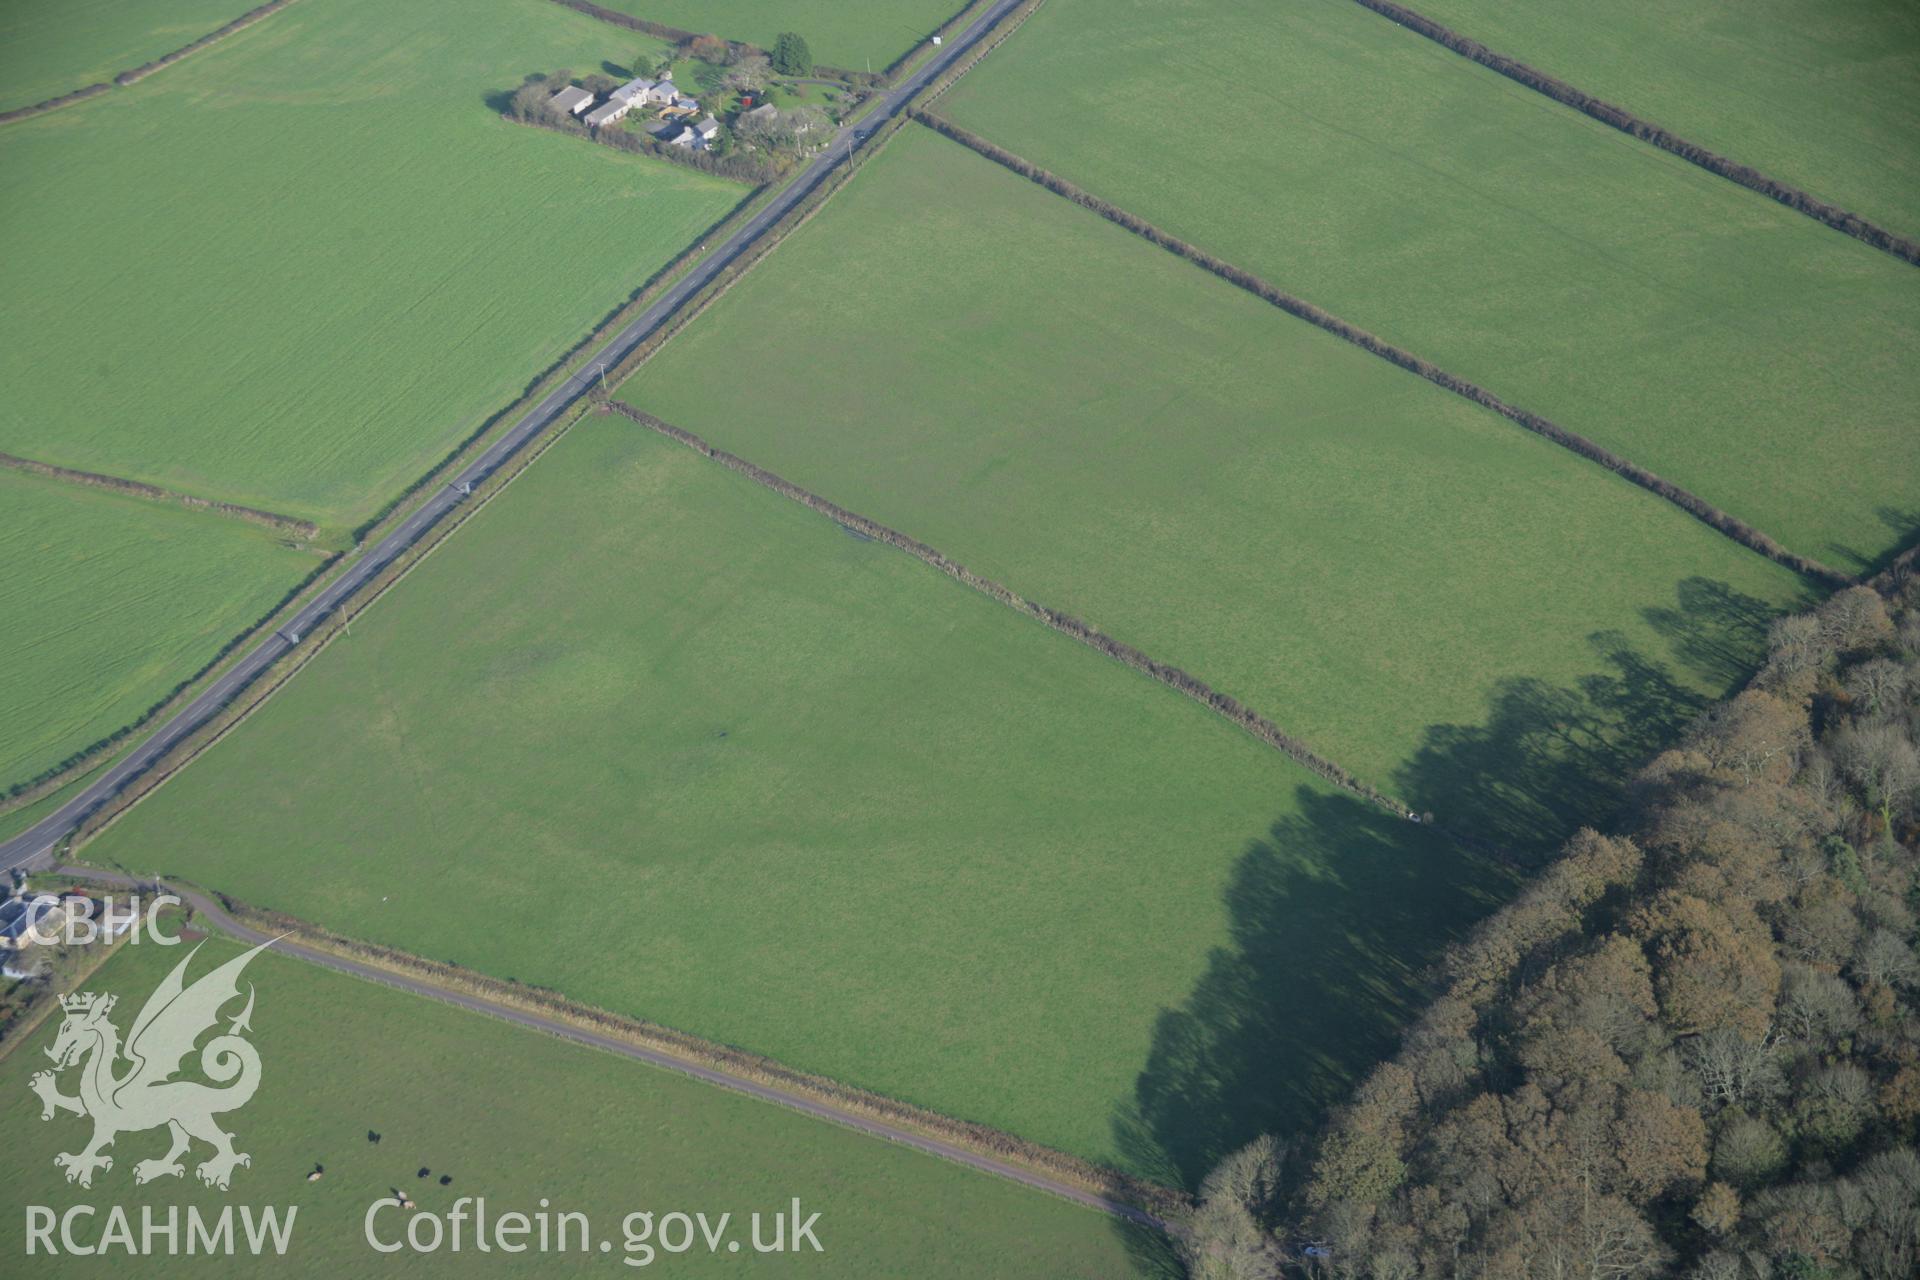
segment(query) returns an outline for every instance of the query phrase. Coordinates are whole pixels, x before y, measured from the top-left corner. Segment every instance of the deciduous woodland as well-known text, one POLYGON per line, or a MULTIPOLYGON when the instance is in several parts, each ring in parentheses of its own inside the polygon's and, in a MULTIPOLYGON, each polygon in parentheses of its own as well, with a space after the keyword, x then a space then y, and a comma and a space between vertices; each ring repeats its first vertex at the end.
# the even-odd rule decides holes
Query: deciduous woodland
POLYGON ((1630 816, 1614 833, 1579 832, 1555 864, 1438 965, 1435 996, 1393 1059, 1374 1071, 1315 1143, 1289 1154, 1267 1140, 1226 1161, 1212 1179, 1193 1250, 1199 1275, 1277 1275, 1284 1255, 1315 1248, 1314 1273, 1342 1277, 1687 1275, 1703 1280, 1832 1277, 1901 1280, 1920 1266, 1920 965, 1912 943, 1920 900, 1920 581, 1906 580, 1886 598, 1864 587, 1842 591, 1815 611, 1776 622, 1766 664, 1747 689, 1710 710, 1636 778, 1630 816))

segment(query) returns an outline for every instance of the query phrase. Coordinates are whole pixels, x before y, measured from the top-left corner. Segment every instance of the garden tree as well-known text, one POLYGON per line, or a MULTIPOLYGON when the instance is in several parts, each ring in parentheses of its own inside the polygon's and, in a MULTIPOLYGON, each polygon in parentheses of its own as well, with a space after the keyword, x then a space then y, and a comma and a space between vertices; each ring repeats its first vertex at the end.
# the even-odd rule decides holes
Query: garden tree
POLYGON ((752 92, 764 88, 768 81, 771 68, 768 58, 764 55, 754 54, 740 59, 730 67, 723 77, 722 83, 726 88, 735 92, 752 92))
POLYGON ((686 50, 689 56, 714 66, 723 65, 731 59, 731 47, 728 42, 715 35, 706 34, 697 36, 687 43, 686 50))
POLYGON ((653 51, 649 48, 641 50, 632 61, 629 72, 633 78, 658 78, 661 72, 671 67, 671 59, 665 58, 655 59, 653 51))
POLYGON ((810 76, 814 69, 813 57, 805 39, 797 33, 783 32, 777 36, 771 59, 773 68, 781 74, 789 76, 810 76))
POLYGON ((1264 1224, 1277 1196, 1284 1150, 1269 1136, 1260 1137, 1222 1161, 1203 1182, 1197 1205, 1185 1233, 1176 1237, 1175 1248, 1192 1280, 1279 1280, 1283 1273, 1281 1249, 1264 1224))
POLYGON ((1551 866, 1442 959, 1435 972, 1436 994, 1392 1061, 1377 1068, 1322 1134, 1283 1218, 1333 1243, 1339 1261, 1315 1260, 1311 1271, 1337 1277, 1504 1277, 1683 1274, 1709 1280, 1920 1276, 1920 955, 1920 825, 1909 819, 1920 777, 1910 776, 1920 721, 1920 585, 1905 584, 1890 610, 1874 591, 1854 587, 1773 630, 1767 663, 1748 691, 1699 719, 1682 744, 1661 754, 1634 780, 1624 837, 1581 832, 1551 866))

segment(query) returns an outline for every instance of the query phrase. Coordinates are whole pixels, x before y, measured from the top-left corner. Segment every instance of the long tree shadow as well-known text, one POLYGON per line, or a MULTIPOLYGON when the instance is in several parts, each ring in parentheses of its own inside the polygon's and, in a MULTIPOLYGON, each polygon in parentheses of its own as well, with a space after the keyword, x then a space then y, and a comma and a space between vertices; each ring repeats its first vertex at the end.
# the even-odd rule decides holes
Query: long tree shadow
POLYGON ((1280 821, 1239 860, 1226 891, 1232 945, 1214 950, 1204 975, 1181 1009, 1162 1011, 1133 1102, 1113 1120, 1118 1149, 1129 1166, 1174 1185, 1193 1188, 1220 1157, 1262 1132, 1290 1135, 1309 1129, 1367 1066, 1386 1053, 1420 997, 1419 971, 1448 942, 1502 899, 1514 883, 1512 870, 1347 794, 1302 786, 1297 793, 1299 813, 1280 821))
POLYGON ((1410 823, 1346 793, 1302 785, 1296 814, 1280 821, 1238 861, 1225 890, 1232 943, 1216 950, 1187 1001, 1161 1013, 1134 1096, 1113 1118, 1117 1149, 1126 1164, 1145 1175, 1192 1190, 1220 1158, 1263 1132, 1289 1139, 1309 1135, 1370 1067, 1394 1050, 1399 1033, 1429 994, 1422 975, 1442 951, 1512 893, 1530 860, 1548 853, 1580 824, 1602 824, 1614 813, 1629 775, 1676 738, 1694 715, 1745 677, 1762 655, 1764 630, 1778 608, 1716 581, 1696 578, 1677 584, 1674 605, 1644 613, 1670 652, 1652 658, 1614 632, 1593 635, 1596 672, 1569 685, 1515 676, 1494 689, 1483 723, 1433 725, 1394 785, 1418 810, 1433 810, 1443 830, 1410 823))
POLYGON ((1502 680, 1490 695, 1488 714, 1482 723, 1430 725, 1415 756, 1394 777, 1395 788, 1416 810, 1433 812, 1444 827, 1527 857, 1547 853, 1580 825, 1604 826, 1614 817, 1628 776, 1675 739, 1703 708, 1737 688, 1763 656, 1766 627, 1779 608, 1721 582, 1697 577, 1676 584, 1674 606, 1644 609, 1641 615, 1668 644, 1666 659, 1647 656, 1616 631, 1590 635, 1598 669, 1568 687, 1525 676, 1502 680))

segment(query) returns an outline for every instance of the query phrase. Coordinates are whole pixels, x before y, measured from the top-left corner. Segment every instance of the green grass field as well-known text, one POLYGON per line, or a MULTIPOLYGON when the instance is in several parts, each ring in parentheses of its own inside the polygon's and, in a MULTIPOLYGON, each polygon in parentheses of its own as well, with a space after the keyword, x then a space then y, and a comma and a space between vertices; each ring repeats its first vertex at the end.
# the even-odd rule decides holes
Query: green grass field
POLYGON ((1505 876, 1441 841, 1330 790, 1193 703, 945 578, 618 418, 589 418, 236 733, 87 847, 86 858, 165 871, 368 938, 531 982, 1080 1153, 1177 1180, 1264 1126, 1305 1124, 1392 1035, 1414 970, 1504 891, 1505 876))
POLYGON ((1649 495, 1494 416, 1294 319, 923 128, 898 138, 825 212, 636 375, 620 394, 634 403, 862 513, 914 535, 1022 593, 1072 613, 1248 701, 1358 773, 1456 825, 1517 844, 1556 839, 1571 822, 1599 819, 1591 789, 1656 748, 1685 712, 1688 691, 1717 694, 1742 673, 1766 610, 1797 598, 1791 578, 1649 495), (714 378, 710 372, 750 348, 753 378, 714 378), (764 316, 813 314, 813 324, 768 328, 764 316), (1555 741, 1593 736, 1569 757, 1555 741))
POLYGON ((603 7, 682 29, 713 34, 771 49, 779 33, 792 30, 803 36, 817 62, 855 71, 880 71, 932 33, 967 4, 970 0, 604 0, 603 7))
POLYGON ((263 0, 11 0, 0 9, 0 111, 47 100, 85 85, 100 82, 188 44, 226 24, 263 0))
POLYGON ((1910 237, 1920 235, 1920 160, 1911 144, 1920 133, 1920 10, 1902 0, 1621 0, 1599 6, 1559 0, 1520 5, 1493 0, 1420 0, 1419 11, 1469 37, 1620 105, 1693 140, 1910 237))
POLYGON ((1296 294, 1640 462, 1799 549, 1847 571, 1876 562, 1920 528, 1920 451, 1911 447, 1920 382, 1920 293, 1912 267, 1567 109, 1343 0, 1052 0, 938 105, 960 123, 1296 294), (1158 117, 1147 104, 1160 92, 1201 109, 1158 117))
POLYGON ((1 212, 11 252, 0 299, 0 450, 352 527, 434 464, 745 194, 741 185, 502 121, 485 99, 531 73, 628 59, 643 39, 539 0, 429 0, 400 6, 372 0, 308 0, 135 88, 0 130, 1 212))
POLYGON ((0 677, 0 789, 28 779, 141 715, 214 656, 233 635, 258 619, 318 563, 314 556, 282 547, 270 533, 237 521, 0 470, 0 651, 8 655, 0 677))
MULTIPOLYGON (((445 1215, 460 1196, 484 1197, 490 1218, 512 1211, 585 1212, 595 1239, 613 1242, 600 1271, 627 1272, 623 1220, 633 1211, 730 1213, 741 1254, 657 1253, 640 1273, 914 1277, 1000 1276, 1103 1277, 1137 1274, 1126 1237, 1103 1215, 928 1156, 614 1056, 267 953, 244 971, 256 994, 251 1040, 261 1056, 261 1088, 246 1106, 221 1117, 253 1164, 236 1171, 229 1193, 203 1188, 192 1174, 135 1186, 132 1165, 165 1152, 165 1130, 123 1134, 111 1149, 115 1165, 86 1190, 66 1184, 51 1157, 82 1146, 89 1128, 70 1114, 44 1123, 26 1077, 43 1066, 57 1016, 0 1062, 0 1113, 10 1137, 0 1251, 24 1259, 26 1206, 97 1205, 98 1215, 78 1227, 83 1240, 99 1235, 109 1205, 124 1205, 138 1233, 141 1206, 216 1214, 225 1204, 298 1208, 285 1258, 167 1257, 110 1263, 139 1276, 274 1275, 550 1275, 584 1265, 580 1255, 476 1253, 469 1225, 462 1252, 378 1254, 365 1241, 367 1206, 398 1186, 424 1211, 445 1215), (822 1253, 753 1254, 750 1215, 785 1208, 796 1195, 815 1224, 822 1253), (316 1163, 325 1167, 319 1183, 304 1180, 316 1163)), ((145 945, 125 947, 83 987, 117 995, 113 1020, 124 1034, 148 993, 189 948, 145 945)), ((99 1274, 101 1258, 24 1260, 36 1275, 99 1274)), ((240 952, 238 946, 216 938, 193 959, 189 980, 240 952)), ((409 1214, 390 1208, 375 1220, 382 1241, 398 1239, 409 1214)))

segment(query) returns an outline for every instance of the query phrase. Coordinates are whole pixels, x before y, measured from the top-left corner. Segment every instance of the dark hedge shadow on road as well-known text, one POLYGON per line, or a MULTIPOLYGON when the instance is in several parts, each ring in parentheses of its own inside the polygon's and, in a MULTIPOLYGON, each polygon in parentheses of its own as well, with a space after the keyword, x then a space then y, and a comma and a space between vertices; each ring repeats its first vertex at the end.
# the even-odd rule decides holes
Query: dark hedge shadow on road
POLYGON ((1613 632, 1591 636, 1598 669, 1569 687, 1519 676, 1500 683, 1480 724, 1431 726, 1418 753, 1394 779, 1395 789, 1451 831, 1466 832, 1501 854, 1484 854, 1344 793, 1300 787, 1298 815, 1280 821, 1238 861, 1224 893, 1232 943, 1216 950, 1187 1001, 1160 1014, 1134 1097, 1113 1118, 1116 1152, 1136 1172, 1192 1190, 1220 1158, 1263 1132, 1291 1141, 1308 1137, 1365 1072, 1395 1048, 1399 1032, 1427 999, 1423 974, 1443 949, 1508 897, 1524 874, 1582 824, 1603 825, 1617 810, 1626 778, 1679 735, 1699 710, 1742 680, 1759 658, 1773 608, 1720 582, 1694 577, 1676 585, 1673 605, 1645 611, 1668 653, 1652 657, 1613 632))

